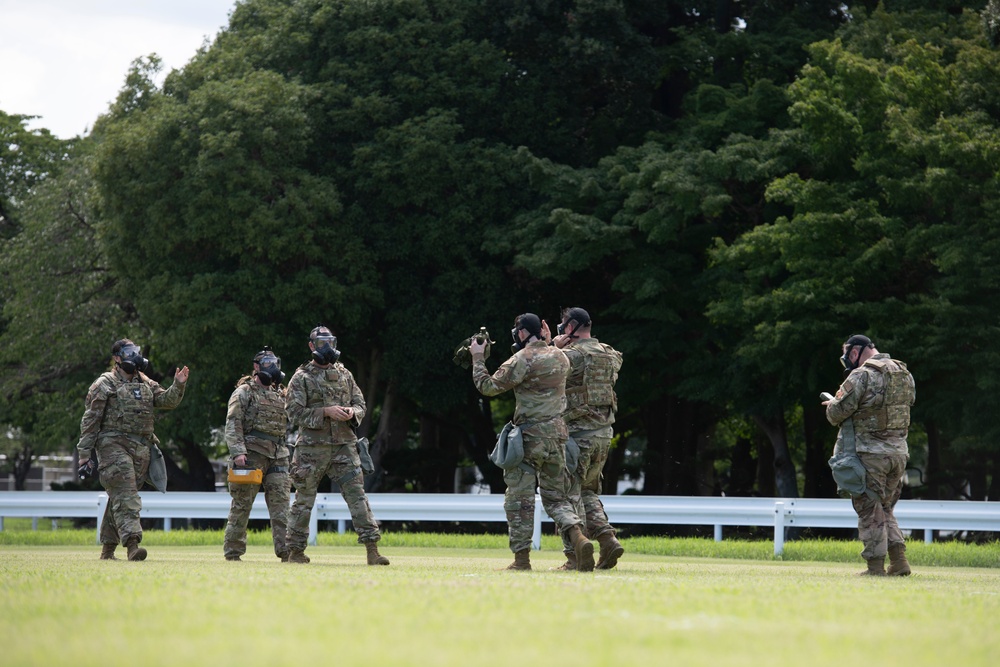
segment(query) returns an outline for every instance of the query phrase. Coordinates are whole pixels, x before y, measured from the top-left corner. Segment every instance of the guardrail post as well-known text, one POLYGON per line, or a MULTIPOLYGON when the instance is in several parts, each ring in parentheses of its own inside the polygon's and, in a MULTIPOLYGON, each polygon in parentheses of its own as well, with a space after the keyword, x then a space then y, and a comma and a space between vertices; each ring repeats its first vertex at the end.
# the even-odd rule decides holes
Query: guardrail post
POLYGON ((1 515, 0 517, 0 531, 1 533, 4 529, 3 517, 1 515))
POLYGON ((933 543, 933 529, 924 529, 924 539, 925 543, 929 544, 933 543))
POLYGON ((337 529, 339 534, 344 534, 346 531, 346 519, 337 519, 337 529))
POLYGON ((532 541, 532 546, 534 550, 540 550, 541 546, 541 528, 543 508, 542 506, 540 497, 536 495, 535 498, 534 519, 532 541))
POLYGON ((720 542, 723 540, 722 533, 722 525, 716 524, 714 527, 714 542, 720 542))
POLYGON ((169 517, 165 517, 163 520, 164 524, 163 528, 164 532, 169 532, 171 531, 172 523, 172 519, 169 517))
POLYGON ((96 523, 97 527, 96 532, 96 543, 100 545, 100 536, 103 518, 109 501, 109 496, 105 493, 103 493, 98 496, 97 512, 96 523))
POLYGON ((38 528, 38 517, 32 517, 32 530, 37 532, 38 528))
POLYGON ((784 503, 779 501, 775 503, 774 514, 774 556, 780 556, 783 554, 784 534, 784 503))

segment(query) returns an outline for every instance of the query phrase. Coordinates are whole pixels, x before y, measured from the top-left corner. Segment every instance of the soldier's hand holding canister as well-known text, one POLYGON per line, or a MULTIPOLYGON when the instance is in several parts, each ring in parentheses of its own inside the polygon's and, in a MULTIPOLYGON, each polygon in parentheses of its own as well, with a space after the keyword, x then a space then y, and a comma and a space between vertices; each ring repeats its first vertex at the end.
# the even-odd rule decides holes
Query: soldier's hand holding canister
POLYGON ((469 349, 471 355, 474 356, 478 355, 483 357, 486 344, 486 340, 479 341, 477 337, 473 336, 470 342, 469 349))
POLYGON ((324 409, 324 415, 327 417, 336 421, 347 421, 353 418, 354 413, 353 408, 338 406, 326 406, 324 409))

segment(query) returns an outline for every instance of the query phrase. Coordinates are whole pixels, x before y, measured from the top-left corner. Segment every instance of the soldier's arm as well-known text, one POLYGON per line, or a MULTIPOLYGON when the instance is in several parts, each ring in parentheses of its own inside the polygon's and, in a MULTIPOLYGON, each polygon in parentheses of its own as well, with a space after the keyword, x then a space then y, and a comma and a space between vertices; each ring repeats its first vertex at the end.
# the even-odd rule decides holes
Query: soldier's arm
POLYGON ((323 406, 312 408, 307 408, 308 388, 304 373, 296 372, 290 381, 285 396, 285 408, 289 421, 292 425, 311 429, 318 429, 323 427, 324 417, 324 411, 323 406))
POLYGON ((152 390, 154 397, 154 407, 166 410, 175 409, 180 403, 185 393, 186 382, 179 382, 175 380, 169 388, 165 389, 158 383, 144 376, 143 377, 152 390))
POLYGON ((350 374, 351 401, 350 406, 353 411, 351 422, 355 428, 360 425, 366 413, 366 405, 363 394, 356 382, 352 374, 350 374))
POLYGON ((858 370, 850 374, 843 382, 834 398, 826 407, 826 415, 829 422, 834 426, 838 426, 857 411, 866 386, 866 375, 864 371, 858 370))
POLYGON ((472 369, 473 381, 478 391, 485 396, 495 396, 507 391, 518 385, 523 381, 527 371, 527 366, 522 354, 515 354, 500 366, 496 373, 491 376, 486 368, 484 357, 480 355, 473 355, 473 365, 472 369))
POLYGON ((228 402, 225 432, 225 438, 231 457, 234 458, 247 453, 244 437, 243 426, 243 417, 248 401, 249 393, 242 384, 232 394, 228 402))
POLYGON ((91 450, 96 446, 96 442, 101 426, 110 388, 106 386, 103 377, 95 381, 89 389, 85 402, 85 410, 81 422, 81 436, 77 446, 81 461, 89 458, 91 450))

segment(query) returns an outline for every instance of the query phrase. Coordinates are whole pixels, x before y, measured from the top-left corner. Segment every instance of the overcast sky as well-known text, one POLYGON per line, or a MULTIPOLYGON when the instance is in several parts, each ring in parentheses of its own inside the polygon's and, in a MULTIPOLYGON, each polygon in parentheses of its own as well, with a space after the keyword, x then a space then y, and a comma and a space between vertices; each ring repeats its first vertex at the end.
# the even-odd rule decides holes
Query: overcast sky
POLYGON ((228 23, 228 15, 237 0, 0 0, 0 109, 6 113, 41 116, 28 124, 32 129, 47 128, 58 137, 66 139, 85 133, 100 114, 104 113, 123 85, 129 66, 135 58, 155 53, 161 57, 164 67, 161 77, 171 70, 182 68, 208 38, 210 42, 228 23))

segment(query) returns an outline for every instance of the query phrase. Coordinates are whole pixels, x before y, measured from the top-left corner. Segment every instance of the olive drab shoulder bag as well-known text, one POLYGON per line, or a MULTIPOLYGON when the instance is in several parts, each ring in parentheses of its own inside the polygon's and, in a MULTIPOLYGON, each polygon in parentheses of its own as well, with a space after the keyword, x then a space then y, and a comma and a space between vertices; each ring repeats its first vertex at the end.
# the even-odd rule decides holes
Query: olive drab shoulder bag
POLYGON ((506 472, 518 468, 534 474, 534 469, 524 459, 523 439, 520 426, 507 422, 497 437, 496 445, 489 455, 491 461, 506 472))
POLYGON ((838 492, 845 496, 856 497, 867 495, 874 500, 878 500, 877 496, 866 484, 866 470, 857 454, 855 442, 855 432, 853 420, 847 419, 841 424, 842 446, 828 461, 834 479, 838 487, 838 492))

